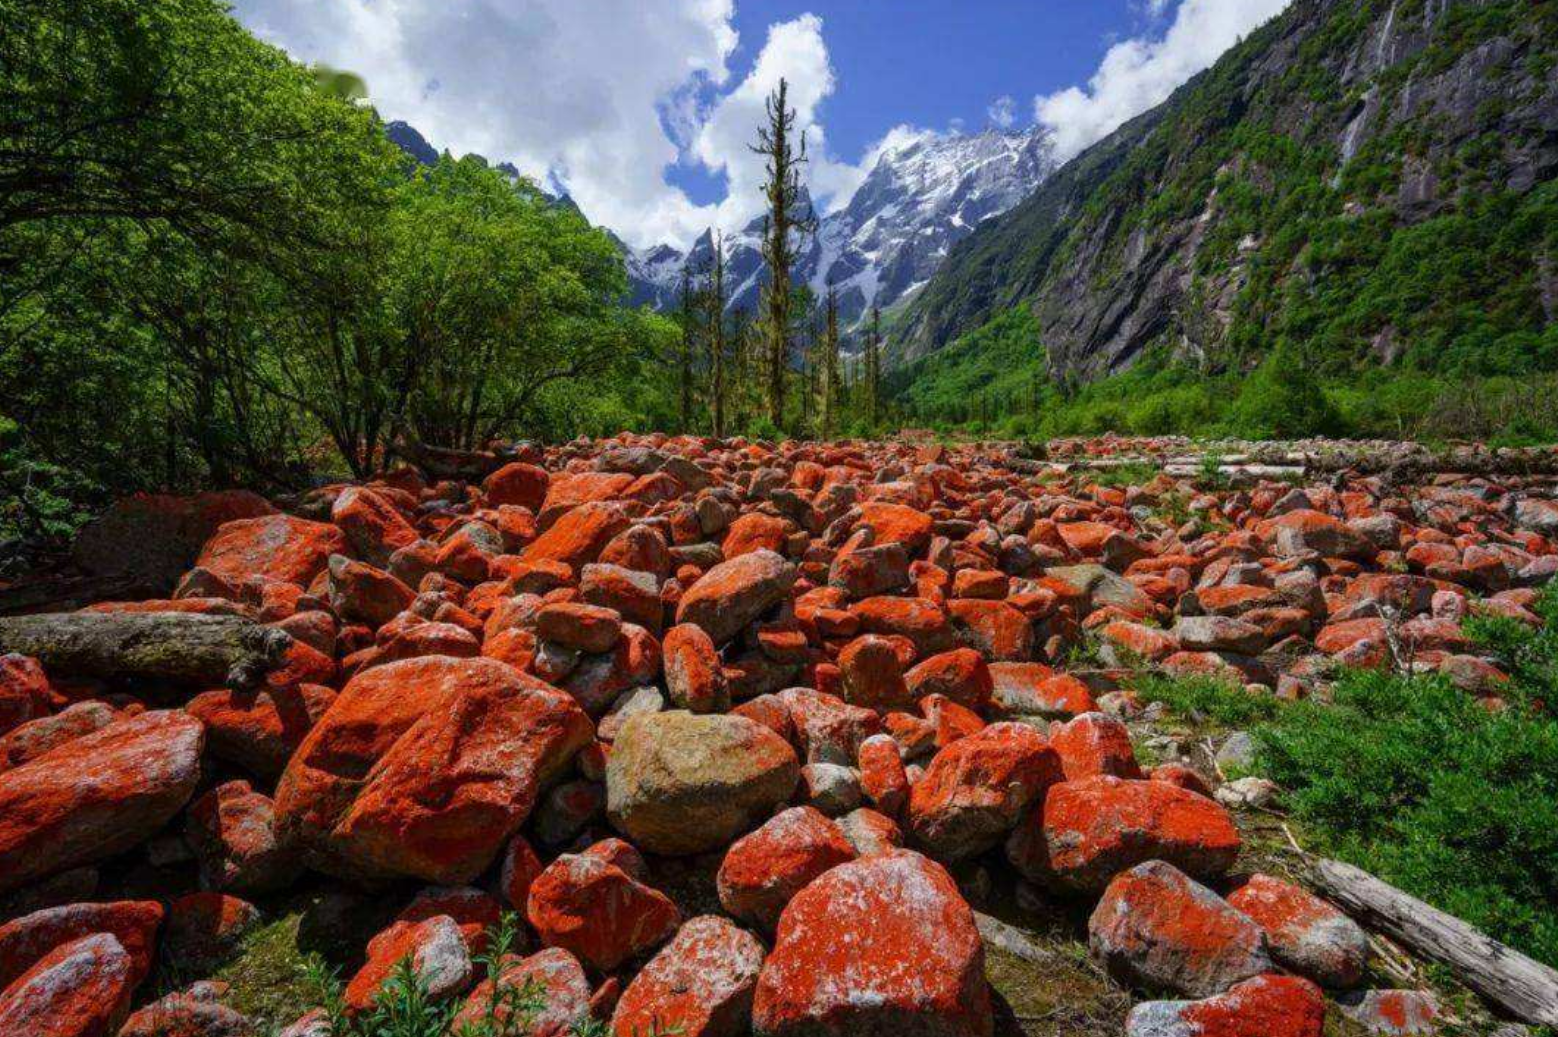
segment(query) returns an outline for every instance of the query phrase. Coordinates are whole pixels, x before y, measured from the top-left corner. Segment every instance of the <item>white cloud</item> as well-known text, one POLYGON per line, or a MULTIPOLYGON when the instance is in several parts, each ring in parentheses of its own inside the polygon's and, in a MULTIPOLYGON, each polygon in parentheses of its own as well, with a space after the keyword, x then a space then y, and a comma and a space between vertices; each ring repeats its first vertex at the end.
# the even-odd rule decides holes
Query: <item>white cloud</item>
POLYGON ((439 147, 513 162, 528 176, 565 185, 589 216, 638 242, 687 239, 703 228, 715 213, 666 182, 664 170, 680 158, 682 143, 696 135, 698 93, 724 85, 738 38, 731 24, 733 0, 335 0, 235 0, 235 14, 248 27, 302 61, 320 61, 361 74, 368 83, 371 100, 386 118, 409 121, 439 147))
MULTIPOLYGON (((1133 117, 1164 101, 1181 84, 1210 65, 1239 39, 1286 8, 1291 0, 1182 0, 1171 25, 1160 39, 1138 37, 1114 44, 1085 88, 1075 87, 1035 98, 1035 119, 1053 129, 1058 157, 1065 161, 1133 117)), ((1157 14, 1166 10, 1168 0, 1149 0, 1149 12, 1157 14)))
POLYGON ((1009 129, 1016 120, 1016 101, 1009 95, 1003 95, 990 104, 987 110, 988 118, 992 124, 1002 129, 1009 129))

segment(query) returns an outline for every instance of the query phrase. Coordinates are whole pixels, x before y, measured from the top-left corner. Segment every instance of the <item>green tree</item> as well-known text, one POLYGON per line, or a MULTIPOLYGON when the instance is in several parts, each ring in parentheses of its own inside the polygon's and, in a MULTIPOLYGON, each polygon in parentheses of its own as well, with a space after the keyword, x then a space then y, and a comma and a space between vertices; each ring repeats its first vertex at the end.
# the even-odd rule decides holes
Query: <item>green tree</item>
POLYGON ((1245 382, 1234 405, 1232 421, 1237 433, 1252 438, 1287 438, 1332 434, 1337 431, 1339 420, 1336 410, 1326 396, 1318 378, 1307 367, 1292 344, 1283 340, 1272 350, 1245 382))

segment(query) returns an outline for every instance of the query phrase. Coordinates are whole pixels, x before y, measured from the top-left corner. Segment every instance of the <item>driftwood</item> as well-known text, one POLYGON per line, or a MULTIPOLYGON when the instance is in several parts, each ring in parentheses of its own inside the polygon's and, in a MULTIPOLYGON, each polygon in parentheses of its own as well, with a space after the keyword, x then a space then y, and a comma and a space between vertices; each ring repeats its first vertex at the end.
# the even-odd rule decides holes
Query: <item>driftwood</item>
POLYGON ((1471 926, 1408 895, 1356 867, 1331 859, 1310 859, 1307 878, 1318 891, 1364 925, 1382 933, 1413 952, 1448 966, 1460 981, 1491 1004, 1523 1022, 1539 1025, 1558 1025, 1558 972, 1496 941, 1471 926))
POLYGON ((80 612, 0 618, 0 653, 14 652, 38 658, 47 672, 107 678, 120 677, 154 678, 209 687, 252 688, 281 663, 292 639, 284 632, 235 616, 169 612, 140 613, 80 612))

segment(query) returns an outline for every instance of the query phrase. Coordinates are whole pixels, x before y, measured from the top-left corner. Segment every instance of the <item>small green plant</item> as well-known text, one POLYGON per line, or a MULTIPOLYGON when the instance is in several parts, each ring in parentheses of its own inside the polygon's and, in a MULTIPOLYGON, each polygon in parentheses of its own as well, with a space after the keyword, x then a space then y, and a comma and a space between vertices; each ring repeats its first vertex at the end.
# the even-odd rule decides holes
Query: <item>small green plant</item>
POLYGON ((1164 702, 1174 713, 1198 723, 1210 722, 1220 727, 1238 728, 1273 719, 1280 711, 1280 702, 1272 696, 1252 693, 1233 683, 1210 677, 1198 676, 1176 678, 1155 674, 1144 674, 1132 682, 1132 689, 1147 702, 1164 702))
POLYGON ((1123 488, 1143 485, 1151 481, 1161 473, 1161 467, 1148 462, 1129 462, 1116 467, 1084 472, 1081 479, 1085 483, 1090 482, 1100 487, 1123 488))

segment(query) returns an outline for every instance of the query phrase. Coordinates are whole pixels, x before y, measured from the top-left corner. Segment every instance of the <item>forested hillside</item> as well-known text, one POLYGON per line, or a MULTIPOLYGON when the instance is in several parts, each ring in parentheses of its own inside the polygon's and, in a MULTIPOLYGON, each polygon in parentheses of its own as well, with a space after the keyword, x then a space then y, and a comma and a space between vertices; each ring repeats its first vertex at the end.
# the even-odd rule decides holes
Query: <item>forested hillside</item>
POLYGON ((44 538, 68 532, 81 511, 126 490, 224 485, 296 488, 318 473, 374 471, 397 436, 466 448, 499 434, 566 436, 655 423, 671 396, 639 370, 676 337, 672 322, 623 307, 627 279, 617 247, 576 213, 472 157, 419 167, 392 144, 353 75, 299 65, 248 34, 216 0, 25 0, 0 0, 0 331, 0 537, 44 538))
MULTIPOLYGON (((1281 345, 1292 351, 1305 371, 1346 394, 1362 371, 1382 387, 1380 371, 1416 378, 1397 410, 1420 411, 1445 382, 1549 372, 1558 367, 1558 186, 1558 4, 1548 0, 1300 0, 1169 99, 1076 158, 1019 207, 970 236, 896 323, 895 350, 901 362, 925 357, 1016 307, 1032 308, 1038 333, 1027 356, 1059 390, 1138 368, 1132 391, 1110 394, 1123 404, 1141 399, 1141 382, 1194 384, 1215 397, 1281 345)), ((1359 401, 1338 398, 1344 412, 1359 401)))

